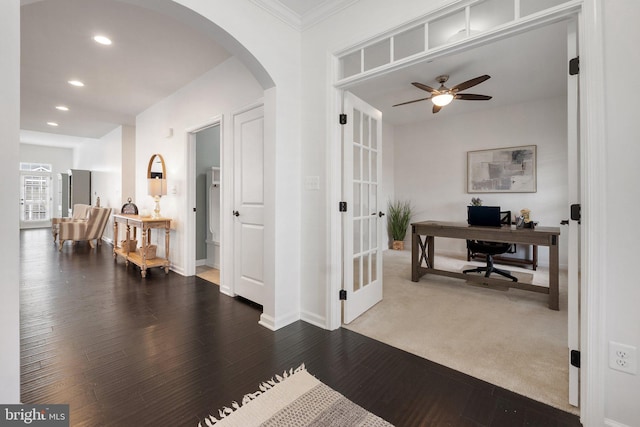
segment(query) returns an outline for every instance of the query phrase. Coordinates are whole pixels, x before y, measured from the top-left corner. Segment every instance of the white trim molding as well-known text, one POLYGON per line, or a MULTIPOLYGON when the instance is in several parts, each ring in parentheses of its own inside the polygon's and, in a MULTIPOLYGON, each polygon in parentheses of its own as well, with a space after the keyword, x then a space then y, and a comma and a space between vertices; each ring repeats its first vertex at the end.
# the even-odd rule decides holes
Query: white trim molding
POLYGON ((348 7, 359 0, 328 0, 321 2, 311 9, 301 14, 284 5, 281 1, 275 0, 250 0, 251 2, 260 7, 282 21, 296 30, 301 32, 311 27, 348 7))
POLYGON ((605 342, 606 312, 606 265, 602 261, 605 236, 599 231, 606 229, 606 205, 606 136, 604 102, 604 69, 602 0, 584 0, 579 24, 581 69, 580 89, 581 133, 581 162, 583 170, 590 171, 581 176, 583 224, 582 229, 582 253, 581 270, 583 275, 581 297, 581 345, 583 357, 580 394, 581 420, 584 426, 593 426, 602 425, 605 421, 605 370, 608 365, 605 342))
POLYGON ((605 419, 604 425, 607 427, 632 427, 625 424, 620 423, 614 420, 608 419, 609 418, 605 419))

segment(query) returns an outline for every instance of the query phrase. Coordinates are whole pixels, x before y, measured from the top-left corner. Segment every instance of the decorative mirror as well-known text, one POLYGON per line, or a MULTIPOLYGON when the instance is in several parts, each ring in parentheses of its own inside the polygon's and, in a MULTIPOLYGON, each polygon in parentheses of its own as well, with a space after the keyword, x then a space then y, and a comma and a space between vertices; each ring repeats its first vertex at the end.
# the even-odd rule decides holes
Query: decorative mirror
POLYGON ((166 170, 164 161, 163 157, 159 154, 155 154, 151 156, 148 166, 148 174, 147 178, 151 179, 152 178, 166 179, 166 170))
POLYGON ((155 208, 153 216, 155 218, 160 218, 160 204, 159 206, 160 197, 167 194, 167 185, 165 164, 163 158, 160 154, 154 154, 150 159, 148 167, 148 172, 147 176, 148 180, 148 194, 154 198, 155 202, 155 208))

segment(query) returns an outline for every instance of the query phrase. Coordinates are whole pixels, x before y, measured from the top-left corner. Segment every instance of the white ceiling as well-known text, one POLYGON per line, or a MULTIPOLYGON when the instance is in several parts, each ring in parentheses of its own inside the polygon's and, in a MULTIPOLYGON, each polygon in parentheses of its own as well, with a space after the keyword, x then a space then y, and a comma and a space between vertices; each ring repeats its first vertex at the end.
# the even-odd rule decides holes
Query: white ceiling
POLYGON ((121 124, 133 125, 136 115, 230 57, 228 52, 204 35, 172 18, 134 5, 112 0, 45 0, 23 5, 21 9, 21 129, 94 138, 103 136, 121 124), (100 32, 113 40, 112 46, 103 46, 93 42, 92 37, 100 32), (66 82, 71 79, 81 79, 86 85, 81 88, 72 87, 66 82), (54 108, 61 104, 68 106, 71 110, 63 113, 54 108), (54 128, 47 125, 47 121, 56 121, 60 126, 54 128))
MULTIPOLYGON (((121 124, 133 124, 136 115, 228 58, 230 54, 209 38, 169 17, 127 3, 111 0, 48 0, 31 2, 23 0, 22 18, 21 129, 92 138, 101 137, 121 124), (112 38, 114 43, 109 47, 96 44, 91 37, 100 32, 112 38), (82 88, 71 87, 66 81, 73 78, 84 80, 86 86, 82 88), (71 111, 61 112, 54 108, 61 104, 67 105, 71 111), (59 122, 57 129, 47 126, 47 121, 59 122)), ((431 119, 441 116, 461 113, 566 94, 566 30, 563 22, 504 40, 401 70, 349 88, 355 94, 382 111, 386 122, 400 124, 431 119), (449 73, 448 87, 486 73, 491 79, 464 92, 492 95, 492 101, 455 101, 437 114, 432 114, 430 100, 393 108, 394 104, 428 96, 428 94, 412 86, 414 80, 437 88, 436 76, 449 73)), ((337 8, 355 0, 260 0, 284 5, 303 18, 323 7, 337 8)))

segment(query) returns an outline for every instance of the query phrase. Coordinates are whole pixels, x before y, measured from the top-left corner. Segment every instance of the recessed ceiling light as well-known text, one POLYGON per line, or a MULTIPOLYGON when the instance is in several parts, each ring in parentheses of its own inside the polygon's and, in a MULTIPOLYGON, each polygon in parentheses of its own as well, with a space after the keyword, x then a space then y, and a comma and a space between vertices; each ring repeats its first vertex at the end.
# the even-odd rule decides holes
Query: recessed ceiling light
POLYGON ((69 108, 63 105, 59 105, 55 107, 57 110, 64 111, 69 111, 69 108))
POLYGON ((57 124, 59 123, 54 122, 47 122, 47 125, 54 127, 60 126, 57 124))
POLYGON ((68 83, 74 86, 79 87, 83 87, 84 85, 84 83, 78 80, 69 80, 68 83))
POLYGON ((112 42, 108 37, 100 35, 97 35, 93 37, 93 40, 100 44, 105 45, 111 45, 112 43, 112 42))

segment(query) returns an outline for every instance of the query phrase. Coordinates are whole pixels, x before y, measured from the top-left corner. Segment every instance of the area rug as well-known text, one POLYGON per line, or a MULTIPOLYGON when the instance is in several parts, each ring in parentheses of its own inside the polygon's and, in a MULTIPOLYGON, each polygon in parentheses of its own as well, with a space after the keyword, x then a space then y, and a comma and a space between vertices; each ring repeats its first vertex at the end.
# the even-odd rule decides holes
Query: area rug
POLYGON ((392 425, 381 418, 365 410, 318 380, 307 372, 303 364, 298 369, 286 371, 259 386, 259 390, 252 394, 245 395, 241 404, 234 402, 231 406, 219 410, 217 416, 211 415, 199 423, 199 427, 211 426, 220 427, 236 426, 240 427, 261 426, 355 426, 387 427, 392 425))

